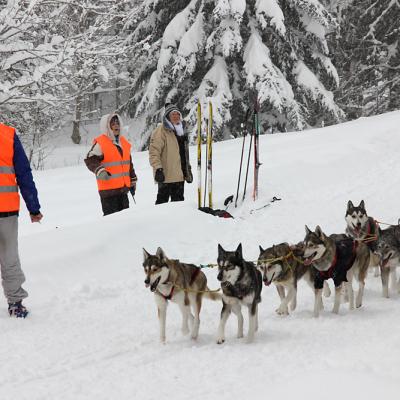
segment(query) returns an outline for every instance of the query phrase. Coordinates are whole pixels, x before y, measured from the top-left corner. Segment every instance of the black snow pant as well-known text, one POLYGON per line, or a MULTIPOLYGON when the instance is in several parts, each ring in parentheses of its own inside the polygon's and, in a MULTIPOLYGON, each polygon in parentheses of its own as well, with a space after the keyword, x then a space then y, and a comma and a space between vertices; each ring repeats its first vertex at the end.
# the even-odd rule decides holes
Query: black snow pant
POLYGON ((184 201, 184 181, 181 182, 167 183, 158 183, 158 192, 156 202, 155 204, 160 204, 168 202, 170 197, 172 201, 184 201))
POLYGON ((115 195, 107 197, 101 197, 101 203, 104 216, 129 208, 129 201, 128 196, 125 192, 121 194, 115 195))

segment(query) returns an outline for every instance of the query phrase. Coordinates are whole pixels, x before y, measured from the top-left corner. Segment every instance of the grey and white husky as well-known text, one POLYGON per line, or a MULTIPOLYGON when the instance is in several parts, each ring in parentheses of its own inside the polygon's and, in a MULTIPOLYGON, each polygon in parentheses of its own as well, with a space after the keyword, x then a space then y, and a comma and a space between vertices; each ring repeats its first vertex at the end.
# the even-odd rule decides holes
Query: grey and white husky
POLYGON ((400 293, 400 278, 397 283, 396 274, 396 267, 400 265, 400 225, 394 225, 384 230, 380 230, 376 253, 380 256, 380 262, 382 285, 383 296, 389 298, 389 274, 391 279, 391 288, 393 292, 400 293))
MULTIPOLYGON (((297 245, 291 246, 287 243, 283 243, 264 249, 259 245, 260 253, 257 264, 257 267, 262 274, 264 285, 268 286, 274 282, 281 300, 280 306, 276 310, 277 314, 282 315, 289 315, 289 305, 291 311, 294 311, 297 305, 297 284, 300 279, 304 279, 314 291, 314 281, 317 270, 312 266, 304 265, 302 258, 304 254, 304 243, 300 241, 297 245)), ((328 284, 324 281, 324 295, 329 297, 330 293, 328 284)))
POLYGON ((374 218, 368 216, 366 210, 364 200, 361 200, 360 204, 356 206, 350 201, 348 201, 345 219, 347 224, 346 231, 347 234, 354 239, 364 242, 370 250, 370 267, 374 269, 375 276, 379 276, 379 264, 380 260, 379 256, 375 253, 377 242, 379 235, 379 225, 375 222, 374 218))
POLYGON ((155 255, 151 255, 143 248, 143 254, 144 258, 143 262, 144 272, 146 276, 144 283, 154 294, 157 307, 160 327, 160 338, 161 342, 165 342, 166 338, 166 313, 168 302, 170 301, 178 305, 182 314, 182 333, 185 335, 189 333, 189 321, 192 325, 191 334, 192 340, 198 337, 200 322, 199 318, 203 296, 213 300, 221 299, 221 295, 213 292, 209 292, 207 285, 207 278, 197 265, 182 263, 178 260, 169 259, 163 250, 159 247, 155 255), (191 314, 190 306, 192 308, 194 315, 191 314))
POLYGON ((254 335, 258 328, 258 305, 261 301, 262 279, 261 274, 252 262, 244 261, 242 253, 242 246, 240 243, 235 251, 226 251, 218 244, 218 268, 219 272, 217 278, 221 283, 223 304, 218 332, 217 343, 222 344, 225 340, 225 326, 228 318, 232 311, 235 313, 238 319, 238 325, 237 338, 243 337, 243 316, 241 310, 242 305, 247 306, 249 318, 248 343, 254 341, 254 335))
POLYGON ((322 290, 324 281, 328 279, 333 279, 335 286, 335 297, 333 310, 334 314, 339 312, 341 292, 343 282, 347 283, 350 310, 354 308, 354 294, 352 286, 352 280, 355 276, 359 283, 359 289, 356 298, 355 306, 361 308, 366 275, 369 263, 369 251, 366 245, 351 238, 344 238, 340 235, 326 236, 318 225, 313 233, 306 225, 306 235, 304 241, 304 256, 306 265, 312 265, 318 270, 314 280, 315 295, 314 312, 314 316, 317 318, 322 307, 322 290))

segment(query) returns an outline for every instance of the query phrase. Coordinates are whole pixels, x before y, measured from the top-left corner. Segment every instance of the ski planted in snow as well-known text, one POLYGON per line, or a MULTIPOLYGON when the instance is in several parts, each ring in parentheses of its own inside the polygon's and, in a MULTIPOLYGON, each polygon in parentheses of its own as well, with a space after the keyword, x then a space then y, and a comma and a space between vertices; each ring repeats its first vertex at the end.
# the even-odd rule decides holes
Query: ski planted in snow
POLYGON ((202 137, 201 133, 202 123, 202 113, 200 101, 198 101, 197 110, 197 162, 198 184, 198 209, 202 206, 201 202, 202 198, 202 184, 201 159, 201 155, 202 137))
POLYGON ((211 208, 213 207, 212 200, 212 156, 213 134, 213 110, 211 100, 209 103, 209 116, 208 120, 207 139, 207 159, 208 181, 208 193, 209 207, 211 208))
POLYGON ((253 196, 253 200, 256 201, 258 197, 258 186, 259 168, 261 164, 259 158, 259 136, 260 132, 259 127, 259 103, 258 98, 255 98, 254 109, 254 179, 253 196))

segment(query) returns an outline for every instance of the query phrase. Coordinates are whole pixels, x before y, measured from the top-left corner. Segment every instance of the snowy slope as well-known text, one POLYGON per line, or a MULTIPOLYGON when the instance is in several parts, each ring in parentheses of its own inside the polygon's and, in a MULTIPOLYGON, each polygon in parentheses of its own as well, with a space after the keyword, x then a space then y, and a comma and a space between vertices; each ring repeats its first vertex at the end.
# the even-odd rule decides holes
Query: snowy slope
MULTIPOLYGON (((235 338, 236 322, 232 316, 227 324, 227 342, 221 346, 214 344, 221 304, 205 300, 202 312, 199 340, 194 342, 180 334, 180 315, 175 305, 171 305, 167 319, 167 344, 161 345, 158 340, 158 324, 153 297, 143 285, 142 246, 152 253, 160 245, 170 257, 196 263, 212 263, 216 261, 218 243, 231 250, 242 241, 245 257, 251 261, 257 258, 259 244, 265 247, 284 241, 295 243, 304 238, 304 223, 314 228, 317 223, 328 233, 345 231, 344 213, 348 199, 357 203, 364 198, 369 214, 382 221, 395 223, 400 215, 398 206, 400 127, 400 111, 323 129, 296 133, 262 136, 260 142, 260 200, 255 204, 250 200, 251 182, 246 203, 231 211, 237 217, 233 220, 219 219, 196 211, 196 183, 186 186, 186 202, 154 206, 156 188, 153 183, 146 152, 134 154, 135 166, 139 177, 137 203, 128 210, 106 218, 102 217, 94 178, 84 166, 62 168, 35 173, 45 217, 42 224, 30 224, 25 212, 20 218, 20 251, 30 296, 25 303, 32 311, 27 321, 9 320, 4 301, 0 308, 0 400, 133 399, 147 400, 171 397, 178 399, 292 398, 297 399, 329 399, 354 396, 363 399, 387 398, 398 395, 400 387, 400 299, 397 293, 389 299, 382 298, 380 279, 368 276, 363 308, 350 312, 346 304, 342 305, 340 315, 331 315, 332 299, 325 300, 325 310, 319 319, 312 318, 313 294, 304 283, 299 286, 297 310, 288 317, 279 317, 274 311, 279 302, 274 287, 263 288, 263 301, 260 307, 260 329, 253 344, 235 338), (252 214, 249 209, 265 204, 275 194, 284 200, 252 214)), ((214 144, 214 196, 218 207, 222 207, 224 198, 235 191, 241 145, 240 139, 214 144)), ((216 270, 206 270, 210 288, 217 288, 216 270)), ((195 147, 190 157, 195 166, 195 147)))

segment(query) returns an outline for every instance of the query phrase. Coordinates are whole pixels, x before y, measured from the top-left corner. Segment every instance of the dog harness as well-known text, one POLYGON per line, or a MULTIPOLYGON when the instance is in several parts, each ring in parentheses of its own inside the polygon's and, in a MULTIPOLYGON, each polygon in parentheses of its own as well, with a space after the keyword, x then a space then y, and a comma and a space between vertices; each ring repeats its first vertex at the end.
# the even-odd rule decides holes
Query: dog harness
MULTIPOLYGON (((372 252, 376 250, 376 246, 378 238, 378 226, 377 221, 370 217, 368 219, 367 226, 367 230, 366 230, 364 239, 359 239, 361 241, 365 244, 367 245, 367 246, 372 252)), ((361 232, 362 231, 354 227, 354 232, 355 232, 358 238, 360 237, 361 232)))
POLYGON ((336 242, 336 252, 333 259, 332 263, 329 269, 325 271, 317 271, 314 281, 314 285, 315 289, 323 289, 323 282, 328 279, 333 279, 336 287, 340 286, 343 282, 347 282, 347 272, 352 266, 355 260, 356 256, 356 251, 358 246, 358 242, 350 238, 336 242))
MULTIPOLYGON (((189 284, 190 287, 194 282, 196 278, 200 272, 201 268, 199 267, 195 267, 195 269, 192 274, 189 284)), ((169 294, 170 295, 165 296, 165 295, 158 291, 157 291, 159 295, 160 295, 167 301, 172 299, 174 293, 175 287, 175 285, 173 285, 169 294)))

